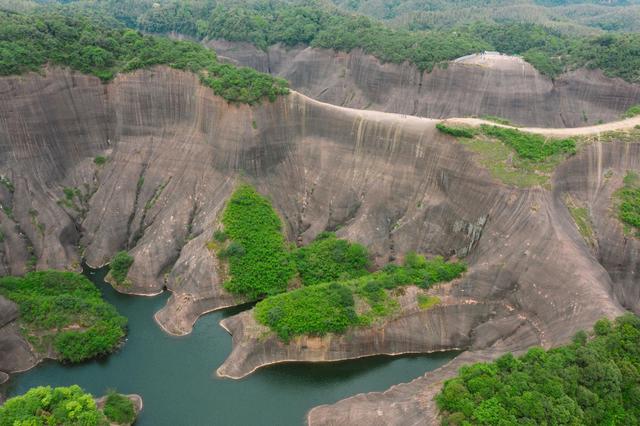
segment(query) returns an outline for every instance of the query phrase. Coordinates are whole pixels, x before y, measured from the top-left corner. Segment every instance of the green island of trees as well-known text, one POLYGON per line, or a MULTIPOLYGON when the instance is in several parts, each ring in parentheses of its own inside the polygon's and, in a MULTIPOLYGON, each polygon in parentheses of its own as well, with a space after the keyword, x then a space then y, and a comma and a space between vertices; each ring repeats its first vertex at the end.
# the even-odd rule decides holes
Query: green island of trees
POLYGON ((623 180, 624 186, 614 194, 618 202, 618 216, 627 229, 625 230, 630 232, 630 228, 634 228, 636 236, 640 236, 640 176, 635 171, 628 171, 623 180))
POLYGON ((8 399, 0 408, 0 426, 54 425, 69 426, 75 425, 90 426, 107 426, 111 423, 123 425, 131 425, 135 420, 136 414, 132 402, 126 397, 111 391, 103 410, 99 409, 92 395, 83 391, 78 385, 73 386, 52 388, 49 386, 32 388, 24 394, 8 399))
POLYGON ((446 381, 436 400, 441 411, 443 425, 585 425, 638 425, 640 416, 640 318, 628 313, 612 322, 606 319, 596 322, 592 333, 578 332, 571 344, 546 351, 541 348, 530 349, 524 356, 517 358, 510 354, 505 355, 493 362, 473 364, 460 369, 457 377, 446 381))
POLYGON ((0 294, 16 303, 20 310, 20 321, 22 333, 36 351, 45 356, 52 348, 60 361, 78 362, 113 352, 125 336, 126 318, 120 315, 112 305, 104 301, 99 290, 85 277, 74 272, 43 271, 27 273, 24 277, 0 277, 0 294))
POLYGON ((103 410, 105 416, 112 422, 122 425, 128 425, 133 424, 136 418, 136 411, 131 400, 127 397, 114 391, 109 391, 107 395, 103 410))
POLYGON ((425 289, 437 283, 449 281, 458 277, 466 270, 466 265, 462 262, 449 263, 438 257, 428 260, 414 253, 408 253, 402 266, 390 264, 379 271, 363 275, 357 278, 334 281, 318 279, 319 284, 312 284, 289 292, 266 298, 256 305, 254 314, 258 322, 269 327, 285 342, 298 335, 323 335, 327 333, 342 333, 350 326, 369 326, 375 319, 387 317, 399 309, 399 305, 392 295, 402 291, 400 287, 413 284, 425 289), (356 309, 356 300, 361 301, 366 308, 359 313, 356 309))
POLYGON ((133 265, 134 259, 127 251, 119 251, 111 260, 109 264, 110 270, 110 275, 113 280, 119 285, 126 285, 127 281, 127 275, 130 268, 133 265))
POLYGON ((199 75, 201 82, 227 101, 252 104, 257 103, 266 98, 272 101, 288 93, 287 82, 256 71, 250 68, 241 68, 219 62, 214 52, 196 43, 188 41, 176 41, 163 37, 145 35, 138 31, 125 28, 118 21, 87 14, 51 12, 24 14, 0 12, 0 75, 21 74, 30 71, 38 71, 47 63, 66 66, 83 73, 94 75, 107 82, 120 72, 127 72, 156 65, 166 65, 173 68, 190 71, 199 75))

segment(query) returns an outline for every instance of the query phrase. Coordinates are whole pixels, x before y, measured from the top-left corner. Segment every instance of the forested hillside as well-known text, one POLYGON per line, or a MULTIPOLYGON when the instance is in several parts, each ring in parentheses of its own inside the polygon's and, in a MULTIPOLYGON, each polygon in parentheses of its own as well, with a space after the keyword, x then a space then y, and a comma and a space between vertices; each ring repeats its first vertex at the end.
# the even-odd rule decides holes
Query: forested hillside
POLYGON ((124 27, 116 20, 79 14, 45 13, 24 14, 0 12, 0 75, 20 74, 29 71, 36 71, 47 63, 67 66, 87 74, 92 74, 108 82, 115 74, 161 64, 198 73, 202 82, 228 101, 253 104, 265 98, 273 100, 279 95, 288 93, 286 82, 248 68, 240 68, 218 62, 215 53, 194 42, 174 41, 164 37, 144 35, 137 31, 124 27))
MULTIPOLYGON (((509 19, 496 19, 480 14, 472 20, 461 19, 464 24, 445 29, 440 26, 425 31, 414 28, 429 28, 433 26, 412 23, 406 28, 390 26, 380 21, 363 16, 339 11, 331 4, 320 0, 268 1, 249 0, 242 2, 223 0, 169 0, 154 2, 149 0, 115 1, 80 0, 57 7, 59 12, 110 15, 129 27, 152 33, 165 33, 174 32, 200 39, 220 39, 249 42, 263 49, 278 42, 287 46, 304 45, 346 51, 359 48, 385 62, 400 63, 406 61, 413 63, 420 69, 430 71, 436 64, 465 55, 486 50, 495 50, 504 53, 521 55, 541 72, 553 78, 565 71, 581 67, 602 69, 606 75, 635 82, 640 80, 640 35, 631 33, 596 33, 585 35, 576 35, 579 31, 565 31, 556 25, 550 26, 535 24, 519 18, 509 19)), ((418 5, 408 1, 382 1, 383 6, 414 11, 425 9, 439 13, 465 12, 481 6, 483 11, 497 9, 510 3, 500 0, 461 0, 454 2, 433 1, 418 5)), ((377 17, 375 4, 364 0, 336 1, 340 7, 360 12, 363 7, 377 17)), ((46 9, 56 8, 55 3, 47 3, 46 9)), ((614 6, 606 6, 608 11, 621 9, 614 6)), ((529 7, 534 5, 523 2, 516 5, 529 7)), ((455 18, 450 24, 459 23, 455 18)))

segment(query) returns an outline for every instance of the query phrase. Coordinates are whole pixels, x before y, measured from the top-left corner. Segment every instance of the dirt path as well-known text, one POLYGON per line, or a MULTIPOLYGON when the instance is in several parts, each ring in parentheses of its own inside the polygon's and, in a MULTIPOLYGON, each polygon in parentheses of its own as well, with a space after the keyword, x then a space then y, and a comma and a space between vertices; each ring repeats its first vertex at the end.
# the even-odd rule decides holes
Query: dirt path
MULTIPOLYGON (((548 136, 564 137, 569 136, 586 136, 605 132, 621 130, 629 130, 640 124, 640 115, 632 118, 592 126, 573 128, 547 128, 517 127, 521 131, 540 134, 548 136)), ((447 123, 468 125, 476 127, 482 124, 487 124, 496 126, 513 128, 513 126, 502 125, 490 121, 473 118, 453 118, 442 120, 447 123)))
MULTIPOLYGON (((409 115, 371 110, 363 110, 339 106, 319 101, 292 90, 291 92, 297 96, 304 98, 306 102, 323 105, 329 108, 336 109, 348 115, 356 115, 365 118, 383 122, 393 121, 396 122, 402 122, 409 125, 420 125, 426 121, 431 122, 443 122, 451 124, 466 125, 476 127, 482 124, 486 124, 504 127, 515 128, 514 126, 502 125, 494 122, 476 118, 454 118, 440 119, 426 118, 409 115)), ((632 118, 591 126, 572 128, 550 128, 518 127, 517 129, 527 132, 541 134, 547 136, 563 137, 574 136, 586 136, 605 132, 621 130, 629 130, 640 124, 640 115, 632 118)))

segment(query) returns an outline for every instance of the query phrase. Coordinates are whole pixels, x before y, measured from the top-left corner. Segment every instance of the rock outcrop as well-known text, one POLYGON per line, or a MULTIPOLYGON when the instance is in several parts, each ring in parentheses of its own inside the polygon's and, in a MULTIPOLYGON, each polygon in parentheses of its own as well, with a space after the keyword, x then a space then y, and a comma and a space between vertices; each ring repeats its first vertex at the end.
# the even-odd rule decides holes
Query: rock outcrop
POLYGON ((348 53, 309 47, 286 48, 280 45, 273 45, 266 52, 246 43, 212 40, 205 43, 221 56, 236 64, 248 66, 288 79, 295 90, 315 99, 336 105, 438 118, 491 115, 502 117, 522 125, 549 127, 576 127, 599 122, 617 120, 626 109, 640 102, 640 86, 627 83, 617 78, 607 78, 599 71, 581 69, 564 74, 553 80, 542 75, 528 63, 517 57, 493 54, 472 55, 450 62, 444 67, 437 67, 431 72, 422 73, 414 66, 408 63, 400 64, 382 63, 376 58, 357 49, 348 53))
POLYGON ((20 333, 20 329, 17 323, 19 312, 18 305, 0 295, 0 385, 9 379, 8 373, 12 373, 27 370, 39 362, 39 358, 32 352, 30 346, 20 333))
MULTIPOLYGON (((82 255, 92 267, 103 265, 119 250, 126 248, 135 259, 128 275, 131 285, 118 290, 148 296, 168 289, 174 293, 155 319, 171 334, 187 334, 199 314, 245 301, 223 290, 216 257, 206 248, 225 202, 239 180, 248 181, 269 198, 284 220, 289 241, 307 243, 323 230, 337 230, 338 235, 366 245, 381 265, 411 250, 429 254, 466 256, 470 271, 460 280, 434 289, 444 304, 422 312, 407 299, 401 314, 374 328, 351 330, 347 335, 295 340, 288 346, 264 333, 248 311, 223 321, 233 336, 234 350, 218 373, 239 378, 261 366, 277 362, 334 360, 385 353, 428 352, 457 348, 467 351, 443 370, 452 374, 459 362, 496 356, 507 350, 521 350, 535 344, 548 347, 566 342, 577 330, 588 328, 601 316, 618 316, 626 307, 638 311, 638 294, 633 287, 638 245, 626 241, 618 223, 606 211, 608 199, 626 168, 638 168, 638 146, 621 142, 589 145, 559 168, 554 178, 554 190, 510 188, 494 180, 463 145, 434 129, 437 120, 327 105, 297 93, 258 106, 230 105, 200 84, 194 75, 162 67, 120 75, 106 86, 97 79, 54 68, 43 74, 0 79, 0 174, 12 183, 0 191, 0 221, 5 237, 0 246, 0 272, 20 275, 30 268, 77 268, 82 255), (598 242, 597 251, 585 243, 564 204, 566 194, 591 206, 598 242), (97 155, 106 157, 105 164, 95 164, 97 155), (72 197, 67 196, 63 188, 76 188, 72 197)), ((439 382, 430 375, 382 394, 363 396, 311 412, 311 424, 394 423, 399 409, 409 418, 436 416, 430 396, 439 382), (360 415, 373 407, 376 418, 360 415)), ((0 366, 8 374, 19 368, 0 366)))

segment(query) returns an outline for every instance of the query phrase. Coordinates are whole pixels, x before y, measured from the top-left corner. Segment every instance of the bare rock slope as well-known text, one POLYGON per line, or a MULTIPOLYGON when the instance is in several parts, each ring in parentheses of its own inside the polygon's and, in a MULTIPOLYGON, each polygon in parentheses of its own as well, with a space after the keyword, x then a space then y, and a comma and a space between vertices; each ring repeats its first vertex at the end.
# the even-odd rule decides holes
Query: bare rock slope
POLYGON ((640 102, 640 86, 604 76, 600 71, 581 69, 564 74, 553 80, 541 75, 532 65, 517 57, 495 54, 472 55, 450 62, 444 67, 437 67, 431 72, 422 73, 412 64, 381 63, 378 59, 357 49, 349 53, 311 47, 287 48, 275 44, 265 52, 247 43, 213 40, 206 43, 233 63, 252 67, 288 79, 295 90, 315 99, 337 105, 437 118, 492 115, 505 118, 522 125, 548 127, 576 127, 618 119, 627 108, 640 102))
MULTIPOLYGON (((410 250, 431 254, 466 256, 471 269, 462 279, 433 290, 444 300, 442 306, 426 311, 417 310, 414 298, 403 301, 401 314, 371 329, 356 329, 343 336, 293 340, 288 346, 270 336, 254 338, 263 332, 249 311, 225 320, 223 325, 233 334, 234 349, 218 374, 239 378, 264 365, 287 361, 326 361, 384 353, 425 352, 459 349, 467 351, 436 376, 430 375, 385 393, 362 396, 310 412, 312 424, 358 424, 427 423, 436 415, 430 395, 459 362, 492 357, 507 350, 520 350, 535 344, 549 347, 564 342, 602 316, 616 316, 626 308, 638 312, 637 275, 638 241, 630 242, 609 210, 610 197, 627 169, 638 169, 638 145, 626 142, 594 143, 561 166, 554 176, 553 192, 542 188, 516 189, 496 182, 463 145, 435 130, 436 120, 338 107, 318 102, 296 93, 259 106, 230 105, 199 84, 194 75, 161 67, 119 76, 107 86, 95 79, 55 68, 40 74, 0 79, 0 173, 11 185, 0 185, 0 224, 5 236, 0 246, 0 274, 21 274, 31 267, 77 269, 82 255, 92 267, 103 265, 120 249, 128 249, 135 261, 127 276, 132 283, 118 290, 151 296, 167 288, 174 293, 156 319, 168 333, 188 334, 199 314, 245 301, 223 290, 216 257, 206 248, 225 202, 240 179, 250 182, 270 198, 284 220, 289 241, 309 242, 321 231, 339 229, 338 235, 367 245, 380 265, 410 250), (581 237, 564 204, 567 194, 590 207, 597 236, 597 251, 581 237), (95 164, 97 156, 105 156, 106 164, 95 164)), ((16 366, 0 366, 8 374, 21 368, 16 366)), ((7 347, 0 338, 0 351, 7 347)))

